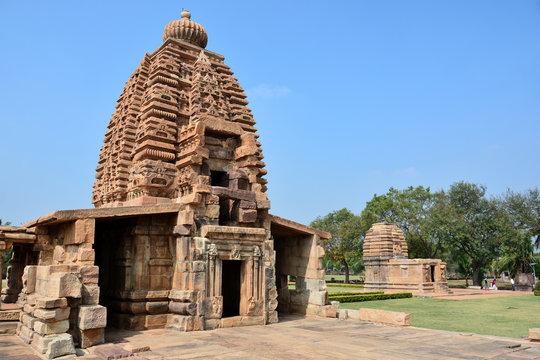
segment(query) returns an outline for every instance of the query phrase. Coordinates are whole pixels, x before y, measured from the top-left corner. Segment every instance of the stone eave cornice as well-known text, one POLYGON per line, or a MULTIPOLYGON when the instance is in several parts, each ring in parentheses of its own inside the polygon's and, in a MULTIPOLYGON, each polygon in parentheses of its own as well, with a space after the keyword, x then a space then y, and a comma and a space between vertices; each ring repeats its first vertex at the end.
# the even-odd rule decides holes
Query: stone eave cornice
POLYGON ((0 241, 11 243, 18 243, 23 244, 34 243, 36 239, 36 235, 35 234, 34 229, 29 229, 25 227, 13 226, 0 226, 0 241))
POLYGON ((310 227, 278 216, 270 214, 268 214, 270 221, 275 224, 284 227, 303 233, 308 234, 317 235, 323 239, 331 239, 331 234, 327 232, 310 227))
POLYGON ((167 203, 165 204, 138 206, 117 207, 105 208, 62 210, 55 211, 46 215, 42 216, 23 224, 23 227, 34 227, 40 225, 44 225, 55 224, 73 221, 80 219, 89 218, 99 219, 145 215, 169 213, 174 213, 180 211, 184 205, 177 203, 167 203))

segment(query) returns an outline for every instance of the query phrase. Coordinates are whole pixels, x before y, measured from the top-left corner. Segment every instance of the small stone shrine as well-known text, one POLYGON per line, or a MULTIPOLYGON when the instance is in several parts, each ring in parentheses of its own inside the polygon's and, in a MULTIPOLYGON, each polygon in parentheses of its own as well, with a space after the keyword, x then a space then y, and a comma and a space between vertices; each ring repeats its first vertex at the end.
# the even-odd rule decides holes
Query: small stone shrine
POLYGON ((363 257, 365 268, 365 290, 397 290, 410 291, 416 294, 429 293, 449 293, 446 278, 446 263, 438 259, 408 259, 408 248, 402 232, 396 225, 387 223, 375 223, 368 231, 365 238, 363 248, 363 257))
POLYGON ((14 251, 4 301, 18 301, 22 311, 17 331, 22 339, 50 359, 74 353, 74 347, 86 348, 103 342, 106 326, 135 330, 167 328, 189 331, 278 322, 278 312, 336 316, 336 308, 328 304, 322 259, 325 254, 319 240, 331 236, 327 233, 269 214, 270 204, 266 194, 265 165, 254 119, 242 88, 220 54, 206 50, 207 34, 204 28, 190 19, 190 12, 183 11, 180 18, 165 26, 162 45, 150 54, 146 54, 127 82, 109 124, 99 158, 92 200, 95 209, 57 211, 29 222, 20 227, 3 227, 0 231, 0 260, 8 248, 14 251), (288 276, 296 277, 295 289, 288 288, 288 276))

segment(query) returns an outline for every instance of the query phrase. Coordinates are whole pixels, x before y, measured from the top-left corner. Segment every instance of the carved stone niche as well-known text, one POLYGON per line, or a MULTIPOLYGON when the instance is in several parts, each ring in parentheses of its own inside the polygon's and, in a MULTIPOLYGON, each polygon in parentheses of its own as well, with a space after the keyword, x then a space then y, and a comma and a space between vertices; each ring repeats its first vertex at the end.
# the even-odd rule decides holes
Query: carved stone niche
POLYGON ((262 259, 262 253, 260 245, 254 245, 240 244, 239 241, 228 241, 208 239, 207 246, 207 277, 206 292, 207 296, 205 309, 207 318, 221 318, 223 310, 223 277, 228 275, 223 273, 223 261, 228 260, 233 260, 241 262, 240 278, 239 315, 244 316, 262 316, 263 312, 263 305, 262 286, 263 282, 262 259))

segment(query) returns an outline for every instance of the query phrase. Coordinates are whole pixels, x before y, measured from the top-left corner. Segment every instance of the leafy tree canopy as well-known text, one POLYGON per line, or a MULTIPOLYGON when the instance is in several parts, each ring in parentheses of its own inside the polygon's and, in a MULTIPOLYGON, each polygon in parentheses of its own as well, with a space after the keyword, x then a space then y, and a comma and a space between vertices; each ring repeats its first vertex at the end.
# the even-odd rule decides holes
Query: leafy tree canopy
POLYGON ((371 227, 373 223, 380 222, 394 223, 402 230, 408 245, 410 258, 435 258, 440 256, 443 247, 436 230, 431 223, 432 210, 441 197, 441 193, 432 193, 429 188, 424 188, 423 186, 413 187, 411 186, 403 190, 398 190, 394 188, 390 188, 386 194, 380 195, 375 195, 367 204, 361 215, 364 233, 371 227))
POLYGON ((328 232, 332 234, 332 238, 328 240, 323 240, 322 245, 326 252, 325 256, 333 262, 343 265, 345 269, 345 282, 349 284, 349 269, 352 263, 358 262, 362 255, 362 229, 361 220, 358 216, 353 214, 350 210, 345 208, 332 212, 323 217, 317 217, 309 226, 328 232))

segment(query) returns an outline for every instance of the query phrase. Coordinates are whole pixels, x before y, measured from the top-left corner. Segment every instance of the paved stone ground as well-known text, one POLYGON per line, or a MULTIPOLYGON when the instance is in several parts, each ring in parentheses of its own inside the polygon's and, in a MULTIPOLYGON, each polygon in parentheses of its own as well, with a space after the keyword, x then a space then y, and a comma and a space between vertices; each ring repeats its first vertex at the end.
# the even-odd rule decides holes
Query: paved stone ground
MULTIPOLYGON (((115 330, 107 332, 107 339, 122 347, 146 345, 151 346, 151 351, 136 354, 139 359, 310 359, 517 359, 540 359, 540 345, 516 339, 465 334, 444 331, 383 326, 349 320, 341 321, 336 319, 304 318, 288 316, 278 324, 267 326, 257 326, 221 329, 212 331, 181 333, 169 330, 152 330, 140 332, 115 330)), ((0 359, 12 360, 17 359, 35 359, 32 349, 24 345, 15 336, 0 336, 0 359)), ((98 359, 90 354, 78 359, 98 359)))

